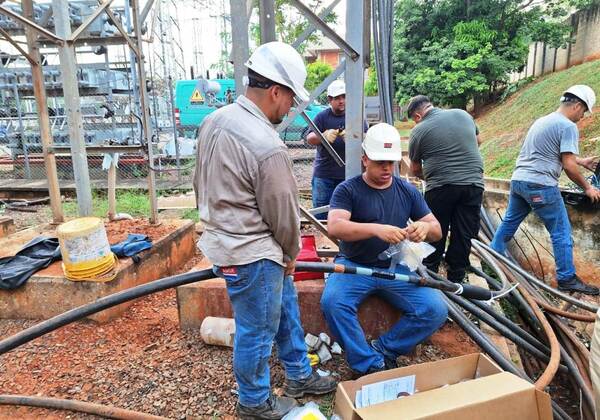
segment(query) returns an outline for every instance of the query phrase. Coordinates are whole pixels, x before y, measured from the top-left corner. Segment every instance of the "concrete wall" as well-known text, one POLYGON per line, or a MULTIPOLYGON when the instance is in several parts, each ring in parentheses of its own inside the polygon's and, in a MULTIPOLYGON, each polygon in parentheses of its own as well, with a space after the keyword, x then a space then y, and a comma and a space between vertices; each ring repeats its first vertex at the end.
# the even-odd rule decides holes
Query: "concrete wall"
MULTIPOLYGON (((600 211, 598 207, 572 206, 568 205, 567 209, 572 228, 572 235, 574 242, 574 257, 578 275, 585 280, 600 286, 600 224, 600 211)), ((552 246, 549 235, 540 219, 531 213, 525 220, 521 226, 527 234, 522 231, 518 231, 515 237, 518 244, 527 255, 527 260, 513 240, 510 248, 512 253, 526 269, 532 268, 535 273, 541 277, 543 272, 546 281, 553 282, 555 278, 555 269, 554 260, 548 251, 552 252, 552 246), (539 261, 541 260, 542 268, 539 261)), ((487 179, 484 197, 484 206, 496 227, 500 222, 500 215, 505 216, 508 200, 508 191, 509 183, 505 181, 487 179)))
POLYGON ((510 81, 513 82, 531 76, 538 76, 548 73, 563 70, 574 65, 600 58, 600 8, 588 11, 575 13, 569 19, 573 32, 574 43, 570 44, 566 47, 557 49, 549 47, 540 42, 532 43, 529 48, 529 52, 526 64, 523 70, 519 73, 513 73, 510 77, 510 81))

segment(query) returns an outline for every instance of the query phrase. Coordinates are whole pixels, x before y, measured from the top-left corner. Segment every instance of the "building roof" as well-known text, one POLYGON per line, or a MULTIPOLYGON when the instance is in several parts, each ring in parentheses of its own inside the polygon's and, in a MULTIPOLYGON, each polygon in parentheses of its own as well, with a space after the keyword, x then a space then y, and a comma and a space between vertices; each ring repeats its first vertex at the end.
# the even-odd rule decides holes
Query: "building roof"
POLYGON ((308 47, 305 51, 304 56, 307 57, 317 57, 320 52, 329 51, 342 51, 335 42, 324 36, 322 36, 320 40, 319 44, 312 46, 308 47))

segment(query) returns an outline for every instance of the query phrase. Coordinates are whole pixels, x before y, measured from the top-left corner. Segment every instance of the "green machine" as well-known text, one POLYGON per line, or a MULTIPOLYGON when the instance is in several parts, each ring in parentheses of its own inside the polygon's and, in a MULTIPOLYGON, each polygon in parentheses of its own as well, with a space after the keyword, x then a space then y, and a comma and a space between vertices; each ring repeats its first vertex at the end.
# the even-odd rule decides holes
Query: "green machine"
MULTIPOLYGON (((175 117, 177 129, 180 136, 195 139, 198 128, 207 115, 228 104, 228 98, 235 101, 235 79, 215 79, 209 80, 200 78, 193 80, 180 80, 176 82, 175 91, 175 117)), ((303 141, 303 134, 308 126, 301 116, 297 116, 292 123, 280 134, 283 141, 290 142, 303 141)), ((312 119, 325 107, 321 105, 311 104, 306 109, 307 115, 312 119)))

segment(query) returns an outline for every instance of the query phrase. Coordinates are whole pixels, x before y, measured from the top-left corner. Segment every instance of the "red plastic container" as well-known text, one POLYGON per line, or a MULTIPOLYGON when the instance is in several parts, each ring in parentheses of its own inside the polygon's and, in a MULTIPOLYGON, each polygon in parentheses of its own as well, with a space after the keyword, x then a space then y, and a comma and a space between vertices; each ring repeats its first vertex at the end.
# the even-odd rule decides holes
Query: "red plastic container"
MULTIPOLYGON (((301 238, 302 247, 296 261, 311 262, 321 262, 321 259, 318 257, 316 244, 316 240, 314 235, 302 235, 301 238)), ((323 279, 323 273, 313 272, 294 272, 294 281, 298 281, 318 279, 323 279)))

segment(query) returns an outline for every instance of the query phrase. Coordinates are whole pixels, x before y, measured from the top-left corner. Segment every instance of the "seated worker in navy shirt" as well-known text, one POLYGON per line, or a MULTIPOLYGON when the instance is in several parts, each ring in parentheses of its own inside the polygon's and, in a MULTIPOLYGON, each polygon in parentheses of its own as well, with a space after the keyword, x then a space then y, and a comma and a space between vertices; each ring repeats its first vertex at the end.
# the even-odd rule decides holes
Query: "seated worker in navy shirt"
MULTIPOLYGON (((340 240, 340 252, 334 262, 348 266, 389 268, 391 259, 381 260, 377 257, 391 245, 406 240, 414 242, 433 242, 439 240, 442 234, 440 225, 429 209, 423 197, 415 187, 402 179, 393 176, 394 165, 401 159, 400 137, 396 129, 388 124, 382 123, 369 128, 362 146, 364 153, 362 159, 365 170, 363 174, 345 181, 336 188, 331 199, 328 221, 328 233, 340 240)), ((328 277, 321 301, 321 306, 330 329, 346 351, 347 361, 356 374, 366 374, 396 367, 397 356, 409 352, 443 325, 447 317, 447 307, 440 291, 397 280, 386 280, 368 276, 334 273, 328 277), (357 310, 362 301, 371 294, 377 294, 402 312, 402 318, 387 332, 369 344, 358 321, 357 310)), ((398 263, 395 273, 410 274, 410 269, 398 263)))
MULTIPOLYGON (((313 208, 329 205, 333 191, 345 178, 345 167, 339 165, 321 143, 317 134, 310 131, 305 139, 311 145, 316 146, 316 152, 312 182, 312 194, 313 208)), ((318 113, 314 119, 314 123, 339 156, 345 161, 345 142, 344 138, 345 126, 345 83, 340 80, 336 80, 327 87, 327 96, 329 107, 318 113)), ((315 215, 320 219, 327 219, 327 212, 315 215)), ((365 132, 367 126, 365 121, 365 132)))

